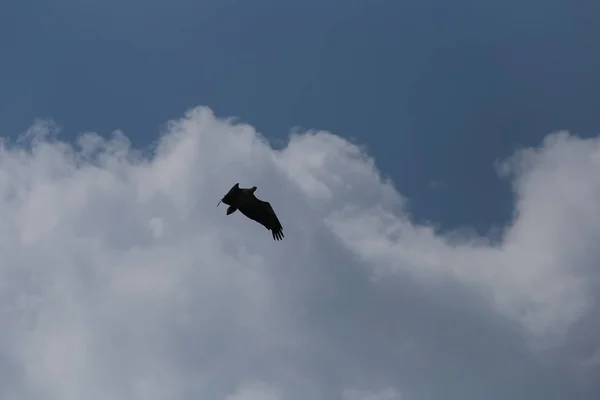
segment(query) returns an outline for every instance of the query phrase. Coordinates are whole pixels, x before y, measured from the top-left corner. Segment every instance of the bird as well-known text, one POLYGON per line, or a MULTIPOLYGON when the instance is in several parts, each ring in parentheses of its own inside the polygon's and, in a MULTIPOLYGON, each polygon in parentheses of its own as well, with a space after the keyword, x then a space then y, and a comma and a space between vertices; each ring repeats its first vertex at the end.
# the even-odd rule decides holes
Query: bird
POLYGON ((273 239, 278 241, 284 239, 283 228, 277 216, 269 202, 258 199, 254 194, 257 189, 257 185, 250 188, 240 188, 237 182, 223 197, 217 205, 218 208, 221 202, 229 206, 226 211, 226 215, 230 215, 238 210, 248 218, 259 223, 272 232, 273 239))

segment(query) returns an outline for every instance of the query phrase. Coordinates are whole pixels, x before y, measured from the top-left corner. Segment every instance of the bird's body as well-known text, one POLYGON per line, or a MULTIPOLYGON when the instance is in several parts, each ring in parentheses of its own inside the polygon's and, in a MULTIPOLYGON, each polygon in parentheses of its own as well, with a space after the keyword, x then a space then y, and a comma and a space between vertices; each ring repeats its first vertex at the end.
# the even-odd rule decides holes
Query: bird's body
POLYGON ((282 226, 278 218, 269 202, 263 201, 257 198, 254 194, 257 188, 256 186, 249 188, 240 188, 237 182, 224 197, 219 201, 229 206, 227 210, 227 216, 238 210, 248 218, 253 220, 259 223, 272 232, 274 240, 282 240, 284 236, 282 230, 282 226))

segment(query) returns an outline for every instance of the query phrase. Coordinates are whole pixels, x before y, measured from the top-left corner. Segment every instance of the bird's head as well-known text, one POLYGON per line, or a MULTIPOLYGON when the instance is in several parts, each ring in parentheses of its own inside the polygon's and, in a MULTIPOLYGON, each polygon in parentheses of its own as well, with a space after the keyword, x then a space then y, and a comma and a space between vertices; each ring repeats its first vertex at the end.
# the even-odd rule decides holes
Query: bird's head
POLYGON ((221 200, 217 205, 217 207, 222 202, 228 205, 231 205, 231 202, 235 196, 238 191, 240 191, 239 184, 237 182, 221 200))
POLYGON ((252 192, 250 193, 254 193, 257 189, 257 186, 252 186, 250 191, 252 192))

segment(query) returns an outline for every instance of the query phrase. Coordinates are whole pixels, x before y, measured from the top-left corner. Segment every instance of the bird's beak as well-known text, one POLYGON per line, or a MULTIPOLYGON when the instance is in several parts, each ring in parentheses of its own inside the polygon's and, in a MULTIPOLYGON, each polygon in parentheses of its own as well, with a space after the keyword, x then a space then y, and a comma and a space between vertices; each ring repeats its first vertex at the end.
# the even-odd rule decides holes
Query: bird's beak
POLYGON ((219 206, 222 201, 221 199, 217 205, 217 208, 219 206))

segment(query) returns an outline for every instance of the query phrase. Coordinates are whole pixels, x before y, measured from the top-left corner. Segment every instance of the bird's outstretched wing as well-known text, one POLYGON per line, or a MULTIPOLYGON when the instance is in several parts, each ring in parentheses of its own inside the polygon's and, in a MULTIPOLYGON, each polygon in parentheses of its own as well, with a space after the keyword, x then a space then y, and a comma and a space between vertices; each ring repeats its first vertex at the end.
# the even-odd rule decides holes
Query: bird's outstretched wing
POLYGON ((271 230, 274 240, 282 240, 284 236, 283 232, 283 228, 277 216, 269 202, 263 201, 259 199, 255 198, 254 201, 250 202, 239 209, 245 216, 261 224, 267 229, 271 230))

